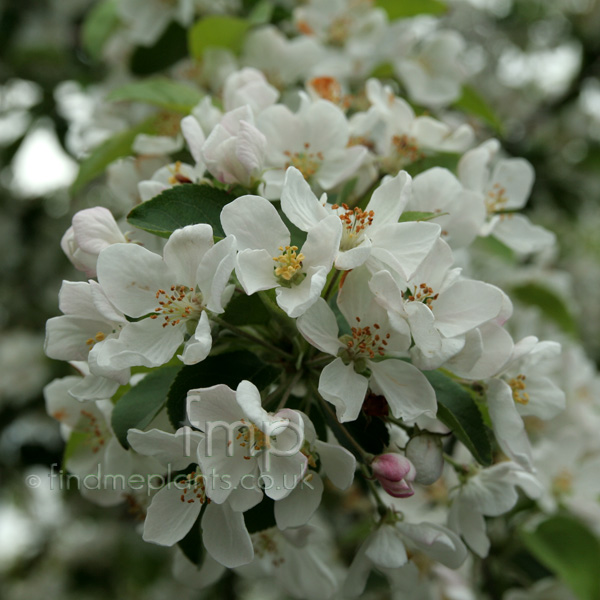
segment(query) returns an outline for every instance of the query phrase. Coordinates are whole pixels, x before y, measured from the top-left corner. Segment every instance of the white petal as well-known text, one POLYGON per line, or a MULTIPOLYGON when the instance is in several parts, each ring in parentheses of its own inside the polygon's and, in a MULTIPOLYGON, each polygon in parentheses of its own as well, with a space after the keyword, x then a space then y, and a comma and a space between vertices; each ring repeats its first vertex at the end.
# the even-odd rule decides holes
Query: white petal
POLYGON ((372 250, 372 242, 367 238, 365 238, 360 245, 345 251, 340 250, 335 260, 335 267, 340 270, 352 270, 366 263, 370 258, 372 250))
POLYGON ((368 387, 368 380, 363 376, 356 373, 352 365, 344 365, 342 358, 337 358, 323 369, 319 382, 319 392, 324 398, 335 406, 338 419, 343 422, 356 420, 361 410, 368 387))
POLYGON ((348 489, 353 481, 356 468, 356 460, 353 454, 341 446, 316 440, 315 447, 319 455, 323 472, 331 481, 335 486, 342 490, 348 489))
POLYGON ((286 313, 289 317, 296 318, 300 316, 313 305, 320 296, 326 282, 327 274, 327 269, 324 267, 319 268, 311 266, 306 278, 301 283, 290 288, 280 287, 276 288, 276 299, 278 304, 286 313))
POLYGON ((307 523, 320 505, 323 489, 323 483, 318 474, 312 472, 312 478, 306 484, 302 482, 293 489, 288 496, 280 500, 275 503, 274 512, 276 521, 278 528, 282 530, 288 528, 299 527, 307 523))
POLYGON ((412 365, 400 360, 390 359, 375 363, 369 360, 369 366, 372 372, 371 384, 375 392, 385 396, 394 417, 412 421, 424 414, 434 417, 437 410, 437 405, 435 393, 428 381, 421 371, 412 365))
POLYGON ((76 241, 80 248, 84 251, 91 254, 99 254, 100 251, 111 244, 120 243, 125 243, 126 239, 117 224, 112 214, 108 209, 99 206, 80 211, 75 214, 73 218, 73 227, 76 241))
POLYGON ((175 230, 171 235, 164 248, 164 260, 178 283, 194 289, 196 284, 196 272, 200 263, 207 252, 213 245, 213 235, 212 226, 205 224, 196 224, 175 230))
POLYGON ((234 568, 251 562, 254 557, 252 542, 244 522, 243 513, 234 511, 226 504, 217 505, 211 502, 207 507, 201 522, 203 543, 208 553, 220 563, 229 568, 234 568))
POLYGON ((510 209, 521 209, 526 203, 533 185, 535 174, 534 170, 530 163, 524 159, 520 158, 510 158, 498 161, 494 170, 488 186, 488 191, 493 192, 497 189, 496 185, 503 190, 503 196, 506 197, 507 201, 503 208, 510 209))
POLYGON ((366 551, 366 556, 376 565, 383 568, 396 569, 405 564, 408 560, 405 547, 398 530, 392 525, 383 525, 376 530, 369 538, 369 542, 366 551))
POLYGON ((196 164, 203 162, 202 159, 201 148, 205 141, 205 135, 197 119, 190 114, 182 119, 181 124, 181 129, 187 144, 196 164))
POLYGON ((177 356, 184 364, 189 365, 197 364, 206 358, 210 352, 212 345, 212 338, 210 325, 207 313, 203 311, 200 318, 194 333, 185 343, 183 354, 177 356))
POLYGON ((207 432, 207 423, 214 422, 234 423, 245 417, 244 414, 236 400, 236 392, 224 384, 220 384, 206 388, 201 388, 189 390, 187 397, 187 414, 191 424, 195 427, 207 432))
POLYGON ((334 215, 330 215, 317 223, 308 233, 306 241, 302 247, 301 251, 304 255, 303 268, 308 269, 311 267, 324 267, 328 272, 331 268, 334 258, 337 254, 342 233, 342 225, 340 219, 334 215))
POLYGON ((236 274, 242 286, 247 294, 250 295, 258 291, 271 289, 279 285, 275 277, 275 266, 274 257, 279 255, 279 250, 276 255, 271 255, 267 250, 261 249, 255 250, 243 250, 239 252, 236 258, 236 274))
POLYGON ((497 224, 492 231, 492 235, 517 252, 526 253, 537 252, 551 246, 555 243, 556 239, 555 234, 540 226, 534 225, 524 216, 517 214, 510 214, 499 220, 497 224))
POLYGON ((130 429, 127 436, 128 441, 132 448, 140 454, 153 457, 166 467, 170 466, 174 470, 183 470, 191 463, 195 463, 197 447, 203 436, 187 427, 178 430, 174 435, 161 430, 155 429, 146 432, 136 429, 130 429))
POLYGON ((218 313, 223 312, 223 306, 224 292, 229 280, 235 265, 235 240, 232 235, 218 242, 207 252, 198 268, 196 275, 196 279, 199 288, 203 296, 205 304, 210 311, 218 313))
POLYGON ((375 190, 366 208, 366 211, 373 210, 374 212, 373 222, 369 229, 370 237, 374 237, 377 230, 384 225, 393 223, 397 223, 410 197, 411 187, 411 179, 409 174, 404 171, 401 171, 393 178, 384 179, 383 183, 375 190))
POLYGON ((252 125, 245 121, 241 121, 236 146, 236 156, 240 162, 249 174, 262 169, 266 150, 267 141, 263 133, 262 133, 252 125))
POLYGON ((308 231, 320 221, 331 214, 319 201, 304 178, 300 171, 293 167, 289 167, 286 172, 283 189, 281 195, 281 208, 291 222, 303 231, 308 231))
POLYGON ((300 333, 307 341, 320 350, 333 356, 337 356, 339 349, 343 347, 338 338, 338 324, 334 313, 329 307, 324 299, 318 298, 314 304, 302 315, 297 319, 296 324, 300 333))
POLYGON ((470 548, 479 556, 483 558, 487 556, 490 546, 490 542, 486 534, 486 526, 484 516, 468 501, 459 496, 453 503, 450 509, 448 519, 448 525, 452 530, 461 535, 470 548))

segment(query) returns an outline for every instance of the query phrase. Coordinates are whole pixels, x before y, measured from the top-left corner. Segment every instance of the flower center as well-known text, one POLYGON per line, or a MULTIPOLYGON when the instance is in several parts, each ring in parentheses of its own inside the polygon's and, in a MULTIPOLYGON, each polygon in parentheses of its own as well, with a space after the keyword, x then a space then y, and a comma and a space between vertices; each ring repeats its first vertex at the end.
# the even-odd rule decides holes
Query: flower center
POLYGON ((91 350, 96 343, 103 341, 106 337, 106 336, 103 332, 99 331, 100 332, 97 332, 93 338, 88 338, 90 339, 86 340, 86 345, 88 346, 88 350, 91 350))
POLYGON ((280 284, 288 287, 293 283, 299 283, 299 279, 303 278, 301 276, 306 274, 301 273, 302 261, 306 258, 301 252, 297 254, 298 247, 288 245, 284 247, 280 245, 279 249, 282 253, 278 256, 272 259, 278 264, 274 269, 274 273, 280 284))
POLYGON ((419 286, 415 285, 412 290, 408 287, 402 294, 403 299, 410 302, 421 302, 431 309, 432 309, 432 303, 439 298, 439 293, 434 293, 433 289, 425 283, 420 283, 419 286))
POLYGON ((515 377, 509 380, 508 383, 512 390, 514 402, 525 405, 529 402, 529 394, 524 391, 526 388, 525 379, 526 381, 526 375, 520 374, 515 377))
POLYGON ((156 297, 159 305, 155 309, 155 313, 149 317, 152 319, 163 318, 163 328, 169 325, 177 326, 180 322, 199 318, 203 309, 201 294, 186 286, 177 286, 173 285, 168 292, 160 288, 156 293, 156 297))
POLYGON ((364 211, 358 207, 352 209, 346 204, 339 205, 335 204, 330 208, 336 211, 343 224, 342 238, 340 244, 340 250, 345 251, 358 246, 364 239, 365 230, 373 223, 374 215, 374 210, 364 211))
POLYGON ((315 77, 308 83, 320 97, 337 105, 347 104, 347 100, 343 97, 341 85, 338 80, 333 77, 327 76, 323 76, 319 77, 315 77))
POLYGON ((379 324, 375 323, 371 326, 360 327, 360 318, 356 316, 357 326, 351 327, 352 337, 346 335, 342 340, 346 344, 348 353, 352 356, 357 357, 365 357, 373 359, 376 354, 380 356, 385 356, 385 348, 388 344, 390 333, 384 335, 378 332, 381 328, 379 324))
POLYGON ((351 27, 352 23, 351 19, 346 16, 342 16, 333 20, 328 29, 327 36, 328 34, 328 40, 332 45, 343 46, 350 34, 351 27))
POLYGON ((505 210, 505 206, 508 200, 506 193, 506 189, 498 183, 495 183, 490 191, 488 191, 485 201, 485 205, 489 216, 505 210))
POLYGON ((285 151, 284 154, 289 158, 285 165, 285 170, 291 166, 292 166, 298 169, 306 180, 308 180, 315 175, 324 159, 322 152, 313 153, 308 151, 310 147, 309 142, 304 144, 305 151, 297 152, 293 153, 289 151, 285 151))
POLYGON ((245 424, 239 430, 236 439, 239 444, 244 450, 245 456, 243 457, 245 460, 249 460, 259 452, 266 448, 270 448, 271 443, 271 439, 253 423, 246 422, 245 419, 241 419, 241 423, 245 424))
POLYGON ((182 163, 179 161, 177 161, 172 168, 169 169, 172 173, 168 180, 169 184, 174 185, 188 183, 192 183, 192 181, 181 172, 182 163))
POLYGON ((555 495, 562 495, 567 494, 572 491, 573 479, 573 475, 568 469, 564 468, 552 479, 552 489, 555 495))
POLYGON ((210 500, 206 496, 204 476, 198 469, 186 475, 183 481, 186 485, 180 497, 181 502, 193 503, 199 501, 201 504, 210 503, 210 500))
POLYGON ((270 557, 273 567, 279 567, 285 562, 275 536, 275 530, 271 531, 263 531, 257 534, 253 541, 254 548, 256 555, 260 558, 270 557))

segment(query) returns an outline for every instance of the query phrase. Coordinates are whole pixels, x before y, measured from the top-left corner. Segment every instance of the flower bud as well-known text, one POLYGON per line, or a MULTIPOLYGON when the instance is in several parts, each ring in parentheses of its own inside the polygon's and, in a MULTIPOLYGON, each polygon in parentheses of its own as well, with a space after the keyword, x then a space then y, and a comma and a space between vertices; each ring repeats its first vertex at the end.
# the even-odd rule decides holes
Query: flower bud
POLYGON ((438 480, 442 473, 444 463, 442 445, 439 436, 423 433, 411 439, 406 448, 406 454, 416 469, 415 481, 420 484, 429 485, 438 480))
POLYGON ((391 453, 387 453, 378 456, 374 459, 371 465, 374 475, 387 493, 392 496, 398 498, 403 498, 412 496, 414 492, 411 485, 415 475, 415 469, 410 460, 401 454, 391 453))

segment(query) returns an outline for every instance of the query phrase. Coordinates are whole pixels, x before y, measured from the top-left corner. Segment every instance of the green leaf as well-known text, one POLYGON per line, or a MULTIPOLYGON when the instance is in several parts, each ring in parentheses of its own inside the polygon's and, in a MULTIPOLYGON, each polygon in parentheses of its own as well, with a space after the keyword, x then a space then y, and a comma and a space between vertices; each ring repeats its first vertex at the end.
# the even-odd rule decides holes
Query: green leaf
POLYGON ((406 166, 405 170, 413 177, 433 167, 442 167, 455 172, 460 155, 453 153, 434 153, 436 154, 426 156, 406 166))
POLYGON ((203 223, 210 224, 216 237, 225 237, 220 222, 220 216, 222 208, 235 198, 226 192, 207 185, 189 184, 181 184, 168 189, 152 199, 137 206, 129 213, 127 220, 131 225, 159 236, 168 238, 173 231, 188 225, 203 223))
POLYGON ((267 325, 271 319, 271 314, 257 294, 248 296, 241 294, 232 299, 228 304, 226 310, 222 316, 223 320, 232 325, 238 326, 253 325, 267 325))
POLYGON ((114 407, 111 420, 114 434, 124 448, 128 448, 127 434, 129 429, 134 428, 143 429, 148 426, 158 413, 166 404, 170 386, 181 367, 175 366, 168 366, 152 371, 126 393, 120 399, 114 407))
POLYGON ((479 237, 474 241, 473 246, 475 248, 479 251, 487 252, 495 255, 507 262, 515 264, 516 260, 516 256, 514 251, 499 240, 492 236, 487 236, 485 237, 479 237))
POLYGON ((538 307, 546 318, 553 321, 566 332, 573 335, 578 335, 578 326, 573 316, 569 310, 565 302, 554 291, 539 283, 533 282, 517 286, 512 289, 512 296, 527 305, 538 307))
POLYGON ((248 18, 250 23, 253 25, 262 25, 270 22, 275 8, 271 0, 262 0, 257 3, 250 13, 248 18))
POLYGON ((448 8, 446 3, 439 0, 375 0, 375 6, 382 8, 388 13, 390 20, 415 16, 421 14, 444 14, 448 8))
POLYGON ((130 83, 113 90, 107 97, 107 101, 133 101, 145 103, 188 114, 197 103, 201 100, 202 96, 198 90, 190 86, 161 77, 130 83))
POLYGON ((400 215, 399 222, 418 221, 427 221, 435 218, 441 215, 440 213, 430 212, 406 211, 400 215))
POLYGON ((395 73, 393 65, 388 62, 384 62, 386 63, 379 64, 371 73, 370 77, 384 79, 389 79, 395 77, 395 73))
POLYGON ((226 48, 236 53, 241 50, 245 34, 251 25, 250 22, 239 18, 227 16, 216 15, 204 18, 199 21, 189 30, 188 37, 188 41, 189 51, 192 57, 198 60, 201 59, 205 50, 210 47, 215 47, 226 48))
POLYGON ((260 503, 244 513, 244 520, 249 533, 256 533, 272 527, 276 526, 276 523, 274 515, 274 501, 266 495, 260 503))
POLYGON ((151 134, 155 132, 155 119, 152 118, 145 121, 133 128, 117 134, 104 142, 94 149, 89 156, 82 161, 80 165, 77 177, 71 188, 71 193, 75 194, 79 191, 88 183, 95 178, 103 174, 107 166, 117 159, 131 154, 131 147, 137 135, 142 133, 151 134))
POLYGON ((569 516, 557 515, 543 522, 533 531, 521 530, 521 537, 526 547, 540 562, 551 570, 569 586, 580 600, 597 600, 600 596, 600 578, 597 573, 600 565, 600 541, 580 522, 569 516))
POLYGON ((100 58, 103 46, 119 23, 116 0, 105 0, 95 5, 93 9, 89 12, 84 22, 82 29, 82 45, 85 50, 92 58, 96 60, 100 58))
POLYGON ((468 449, 476 460, 482 465, 489 466, 492 462, 492 450, 489 437, 480 412, 472 397, 462 386, 438 371, 423 371, 425 375, 434 389, 436 394, 438 405, 437 418, 450 428, 455 435, 468 449))
POLYGON ((185 419, 187 392, 192 389, 208 387, 219 384, 225 384, 234 390, 242 380, 248 380, 255 384, 259 389, 264 388, 275 380, 279 374, 279 370, 263 362, 259 357, 252 353, 244 350, 209 357, 196 365, 184 366, 177 375, 172 384, 168 394, 167 407, 169 418, 174 427, 178 428, 185 419))
POLYGON ((463 86, 463 92, 461 98, 454 102, 453 106, 467 113, 481 118, 486 123, 499 133, 503 133, 503 123, 484 99, 470 86, 463 86))
POLYGON ((75 454, 80 446, 89 442, 90 434, 80 431, 74 430, 70 435, 66 445, 64 449, 63 456, 63 464, 66 465, 67 461, 75 454))
POLYGON ((130 69, 134 75, 145 76, 165 70, 172 65, 180 60, 188 57, 187 38, 187 29, 177 23, 172 22, 153 46, 149 47, 138 47, 133 53, 130 62, 130 69))

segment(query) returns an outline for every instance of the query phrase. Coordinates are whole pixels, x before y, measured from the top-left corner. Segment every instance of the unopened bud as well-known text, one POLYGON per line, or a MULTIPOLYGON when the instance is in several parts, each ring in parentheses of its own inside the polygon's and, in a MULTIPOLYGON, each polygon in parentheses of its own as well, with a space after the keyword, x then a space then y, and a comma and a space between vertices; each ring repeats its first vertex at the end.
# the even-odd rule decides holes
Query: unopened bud
POLYGON ((377 456, 374 460, 371 465, 374 475, 387 493, 392 496, 398 498, 405 498, 413 495, 414 491, 411 485, 415 475, 415 469, 410 460, 401 454, 393 453, 388 453, 377 456))
POLYGON ((429 485, 438 480, 442 473, 444 463, 442 445, 439 436, 423 433, 411 439, 406 448, 406 454, 416 469, 415 481, 420 484, 429 485))

